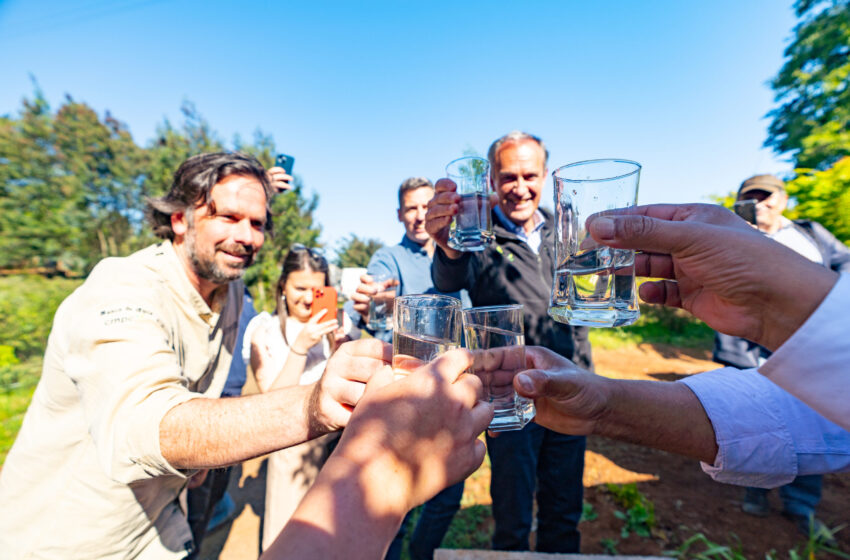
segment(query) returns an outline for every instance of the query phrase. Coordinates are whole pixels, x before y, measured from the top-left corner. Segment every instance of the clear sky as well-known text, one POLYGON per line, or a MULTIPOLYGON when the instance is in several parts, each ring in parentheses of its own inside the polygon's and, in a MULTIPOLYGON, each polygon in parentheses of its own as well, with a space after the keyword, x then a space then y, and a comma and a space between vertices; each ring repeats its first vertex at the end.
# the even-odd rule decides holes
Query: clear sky
MULTIPOLYGON (((767 81, 778 72, 795 23, 790 0, 496 1, 391 2, 160 0, 0 0, 0 114, 17 114, 23 97, 32 95, 31 74, 55 108, 67 94, 127 123, 137 143, 146 144, 165 117, 179 123, 181 102, 190 100, 226 141, 237 133, 247 138, 259 127, 272 135, 279 150, 295 156, 295 173, 321 198, 316 217, 323 227, 322 242, 332 247, 349 232, 395 244, 404 232, 395 217, 397 186, 408 176, 442 177, 444 165, 470 148, 484 154, 494 138, 518 128, 541 136, 550 148, 550 171, 566 163, 603 156, 637 160, 643 165, 639 203, 700 201, 735 189, 742 179, 759 172, 785 172, 791 167, 762 147, 774 98, 767 81)), ((552 207, 551 179, 543 195, 544 205, 552 207)))

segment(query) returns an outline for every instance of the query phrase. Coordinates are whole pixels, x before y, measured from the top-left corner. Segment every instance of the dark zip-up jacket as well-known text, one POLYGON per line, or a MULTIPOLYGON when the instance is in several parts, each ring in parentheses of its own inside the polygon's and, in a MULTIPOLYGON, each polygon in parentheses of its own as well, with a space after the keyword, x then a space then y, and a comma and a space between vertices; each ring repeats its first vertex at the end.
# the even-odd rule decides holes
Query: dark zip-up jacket
POLYGON ((474 307, 520 303, 524 305, 525 331, 526 344, 546 347, 590 370, 593 366, 587 327, 572 327, 556 322, 547 315, 554 272, 554 221, 550 213, 541 210, 545 221, 541 233, 541 242, 538 255, 519 237, 500 225, 499 221, 493 216, 495 241, 484 251, 463 253, 459 259, 451 260, 438 246, 430 269, 435 288, 444 292, 467 290, 474 307))
MULTIPOLYGON (((850 273, 850 249, 835 237, 823 226, 817 222, 808 220, 793 220, 793 227, 806 236, 813 242, 820 252, 824 266, 838 272, 850 273)), ((759 366, 759 358, 767 358, 771 355, 768 350, 750 341, 743 338, 717 333, 715 339, 713 358, 716 362, 741 369, 755 368, 759 366)))

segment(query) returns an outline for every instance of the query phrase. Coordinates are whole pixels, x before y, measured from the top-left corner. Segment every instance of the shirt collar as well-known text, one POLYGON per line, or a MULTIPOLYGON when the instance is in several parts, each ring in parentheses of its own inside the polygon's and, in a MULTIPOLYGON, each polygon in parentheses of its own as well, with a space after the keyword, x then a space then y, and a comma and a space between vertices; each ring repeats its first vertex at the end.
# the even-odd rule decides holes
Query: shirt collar
POLYGON ((494 214, 501 225, 510 232, 524 239, 537 232, 545 226, 545 219, 541 211, 538 209, 534 212, 533 218, 536 222, 532 231, 527 233, 522 226, 517 225, 506 216, 501 209, 501 207, 497 205, 494 209, 494 214))
POLYGON ((406 249, 412 252, 417 253, 428 254, 425 248, 425 244, 419 244, 412 240, 405 234, 402 239, 400 245, 406 249))

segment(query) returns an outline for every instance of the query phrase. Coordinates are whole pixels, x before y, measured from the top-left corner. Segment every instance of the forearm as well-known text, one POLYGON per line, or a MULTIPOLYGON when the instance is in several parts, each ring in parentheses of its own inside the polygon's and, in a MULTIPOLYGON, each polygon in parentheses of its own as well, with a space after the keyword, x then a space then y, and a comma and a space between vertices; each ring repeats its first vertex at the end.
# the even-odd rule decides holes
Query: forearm
POLYGON ((699 400, 688 387, 677 383, 642 381, 608 380, 610 395, 605 411, 595 423, 593 434, 650 447, 694 458, 707 463, 713 463, 717 452, 714 429, 699 400))
POLYGON ((290 350, 283 367, 274 380, 268 390, 275 390, 298 385, 301 375, 303 374, 307 359, 306 354, 300 354, 290 350))
POLYGON ((288 524, 262 558, 268 559, 319 557, 330 559, 363 559, 382 558, 390 542, 397 531, 409 506, 405 498, 409 493, 402 483, 395 483, 395 470, 379 459, 370 459, 361 453, 359 457, 348 457, 345 449, 341 448, 326 463, 316 481, 302 501, 288 524))
POLYGON ((259 395, 222 399, 196 398, 172 408, 160 423, 159 436, 162 455, 176 469, 214 468, 236 463, 312 439, 323 433, 309 413, 314 385, 292 387, 259 395))

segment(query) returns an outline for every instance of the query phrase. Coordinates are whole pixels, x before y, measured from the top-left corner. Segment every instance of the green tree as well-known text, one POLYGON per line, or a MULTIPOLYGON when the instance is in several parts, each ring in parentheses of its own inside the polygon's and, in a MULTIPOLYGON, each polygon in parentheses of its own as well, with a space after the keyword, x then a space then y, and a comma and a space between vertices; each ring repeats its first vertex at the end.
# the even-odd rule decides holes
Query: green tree
POLYGON ((126 128, 108 114, 102 119, 89 107, 68 97, 56 113, 52 112, 41 91, 37 87, 33 99, 24 99, 22 110, 17 118, 6 116, 0 119, 0 205, 0 268, 17 268, 48 267, 85 272, 99 259, 106 256, 124 254, 135 248, 133 241, 141 226, 140 215, 138 211, 142 150, 134 144, 126 128))
POLYGON ((796 199, 797 203, 791 211, 787 212, 789 218, 803 218, 818 221, 844 243, 850 245, 850 156, 843 158, 826 170, 796 169, 797 176, 786 184, 787 192, 796 199))
MULTIPOLYGON (((0 269, 66 268, 83 273, 105 256, 125 255, 153 241, 154 237, 143 220, 146 197, 161 195, 170 188, 174 171, 187 158, 198 153, 225 150, 225 144, 191 102, 184 102, 181 108, 182 122, 176 126, 166 119, 158 128, 155 139, 144 149, 135 144, 127 128, 107 112, 101 119, 92 108, 68 97, 54 114, 37 85, 32 99, 24 99, 20 114, 0 116, 0 269)), ((316 247, 321 228, 312 220, 319 198, 314 194, 306 195, 302 181, 296 176, 293 191, 275 197, 272 203, 274 234, 268 238, 257 265, 248 272, 246 280, 264 302, 269 287, 278 278, 280 261, 294 242, 316 247)), ((249 143, 236 136, 232 148, 254 155, 266 168, 272 165, 275 147, 270 136, 257 129, 249 143)))
POLYGON ((372 255, 379 249, 383 247, 383 243, 377 239, 362 239, 352 233, 349 237, 340 242, 336 251, 337 255, 336 264, 341 267, 367 267, 372 255))
POLYGON ((778 106, 768 114, 772 119, 765 145, 782 154, 790 154, 796 167, 825 170, 844 156, 850 155, 850 0, 797 0, 794 11, 801 20, 794 30, 794 39, 785 51, 786 62, 771 83, 778 106))
POLYGON ((778 105, 769 115, 772 119, 765 145, 774 149, 777 153, 790 155, 796 169, 786 187, 797 203, 787 215, 792 218, 804 218, 819 221, 844 242, 850 244, 850 0, 797 0, 794 6, 800 21, 794 30, 794 39, 785 51, 786 62, 772 83, 778 105))
POLYGON ((58 157, 50 148, 54 143, 52 116, 47 102, 40 91, 36 90, 34 99, 23 99, 23 107, 18 118, 5 116, 0 119, 0 267, 9 268, 45 265, 46 261, 59 259, 64 251, 62 240, 73 238, 73 220, 59 220, 55 218, 64 214, 64 210, 72 205, 67 201, 73 193, 60 191, 54 179, 58 165, 58 157))
POLYGON ((78 193, 75 202, 76 215, 80 220, 78 245, 73 251, 89 268, 101 258, 127 254, 139 248, 138 235, 144 225, 139 209, 143 203, 141 186, 144 151, 134 143, 127 127, 107 112, 102 121, 91 108, 68 97, 66 103, 59 108, 54 119, 55 144, 62 174, 61 182, 66 186, 65 190, 78 193))
POLYGON ((225 146, 206 119, 200 114, 194 104, 185 100, 180 109, 183 119, 181 126, 176 126, 166 119, 157 127, 154 140, 148 145, 145 166, 144 191, 147 196, 160 196, 170 188, 174 173, 181 163, 191 156, 206 152, 217 152, 225 150, 225 146))

